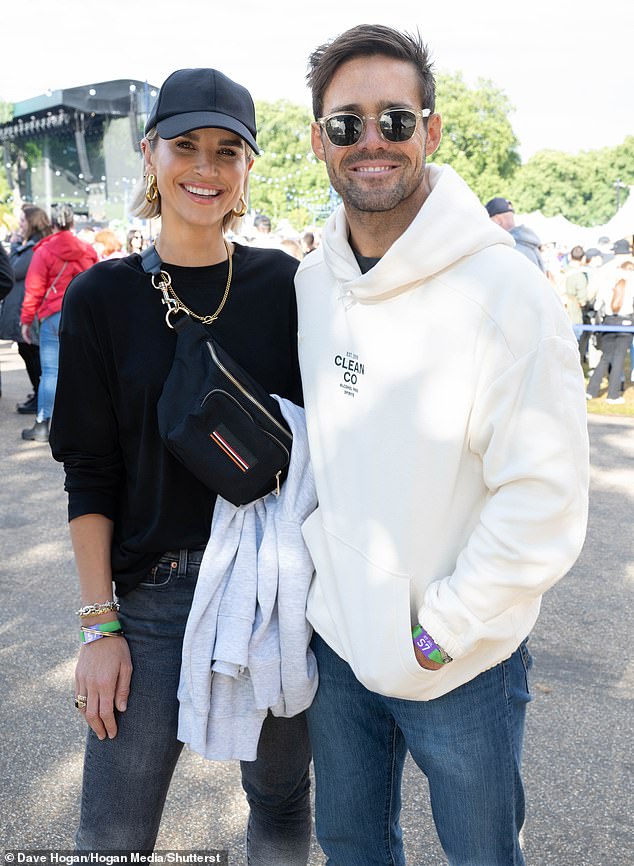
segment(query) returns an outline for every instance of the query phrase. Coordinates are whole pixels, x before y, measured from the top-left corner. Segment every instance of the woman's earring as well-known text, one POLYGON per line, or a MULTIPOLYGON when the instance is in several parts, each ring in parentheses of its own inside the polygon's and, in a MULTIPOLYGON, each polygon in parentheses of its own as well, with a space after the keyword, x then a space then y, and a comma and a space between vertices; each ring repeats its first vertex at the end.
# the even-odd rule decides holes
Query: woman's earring
POLYGON ((148 174, 146 178, 146 182, 145 197, 148 203, 153 203, 160 197, 155 174, 148 174))
POLYGON ((240 196, 241 207, 239 211, 234 208, 232 212, 236 218, 241 218, 247 213, 248 207, 243 195, 240 196))

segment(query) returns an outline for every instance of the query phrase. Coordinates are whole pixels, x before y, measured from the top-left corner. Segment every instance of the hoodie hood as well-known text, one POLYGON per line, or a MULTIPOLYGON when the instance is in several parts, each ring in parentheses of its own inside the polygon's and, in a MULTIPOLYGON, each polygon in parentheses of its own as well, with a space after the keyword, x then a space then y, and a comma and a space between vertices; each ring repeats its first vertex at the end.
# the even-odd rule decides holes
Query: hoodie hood
POLYGON ((325 259, 334 277, 344 290, 342 294, 351 300, 363 303, 379 302, 395 296, 448 268, 460 259, 496 244, 515 246, 511 236, 490 220, 486 211, 476 196, 458 174, 449 166, 428 165, 426 169, 426 178, 430 192, 418 214, 407 229, 371 270, 362 275, 348 241, 349 230, 344 207, 340 206, 329 219, 322 233, 322 245, 325 259))
MULTIPOLYGON (((35 250, 45 247, 50 252, 59 258, 65 261, 72 261, 83 262, 90 253, 92 247, 79 239, 70 230, 62 230, 54 233, 43 238, 35 245, 35 250)), ((87 267, 93 262, 88 259, 83 267, 87 267)))

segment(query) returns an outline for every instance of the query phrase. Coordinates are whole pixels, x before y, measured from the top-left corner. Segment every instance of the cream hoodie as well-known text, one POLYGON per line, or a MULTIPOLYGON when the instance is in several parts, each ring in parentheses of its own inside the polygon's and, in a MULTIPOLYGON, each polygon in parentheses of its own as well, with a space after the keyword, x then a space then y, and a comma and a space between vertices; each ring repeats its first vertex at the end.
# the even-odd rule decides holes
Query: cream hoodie
POLYGON ((510 656, 535 625, 543 592, 563 576, 576 560, 584 539, 587 515, 588 449, 584 387, 576 341, 566 315, 550 284, 528 260, 515 252, 510 235, 491 222, 479 201, 450 167, 429 166, 427 178, 431 191, 415 220, 375 267, 362 276, 350 247, 344 209, 336 211, 325 226, 320 249, 302 262, 296 279, 299 314, 299 346, 309 440, 319 506, 302 527, 316 570, 308 600, 308 620, 368 688, 386 695, 419 700, 435 699, 510 656), (418 621, 455 660, 438 671, 423 670, 414 657, 410 631, 418 621))

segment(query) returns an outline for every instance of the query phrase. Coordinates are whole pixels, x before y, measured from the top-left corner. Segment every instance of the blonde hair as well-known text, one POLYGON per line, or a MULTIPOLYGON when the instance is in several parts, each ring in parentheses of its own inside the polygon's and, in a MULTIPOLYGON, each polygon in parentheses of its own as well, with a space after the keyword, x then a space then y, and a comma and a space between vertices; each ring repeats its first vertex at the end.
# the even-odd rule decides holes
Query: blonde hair
MULTIPOLYGON (((130 209, 131 215, 142 219, 154 219, 160 217, 161 211, 160 193, 153 202, 148 202, 145 195, 146 187, 146 175, 144 170, 142 182, 137 185, 137 189, 133 198, 130 209)), ((238 233, 243 217, 236 217, 232 210, 223 218, 223 231, 238 233)), ((151 150, 153 150, 159 137, 157 128, 153 127, 148 132, 145 137, 151 150)), ((249 191, 249 182, 250 172, 247 172, 244 184, 243 199, 248 205, 249 191)), ((245 157, 247 165, 254 157, 253 150, 244 140, 245 157)))

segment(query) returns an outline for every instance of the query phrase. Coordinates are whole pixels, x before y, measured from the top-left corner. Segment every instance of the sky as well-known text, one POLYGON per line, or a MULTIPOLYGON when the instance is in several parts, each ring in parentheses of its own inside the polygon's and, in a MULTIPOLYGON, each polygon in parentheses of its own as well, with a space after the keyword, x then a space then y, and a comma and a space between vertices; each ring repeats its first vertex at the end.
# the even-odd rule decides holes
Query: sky
POLYGON ((547 148, 575 152, 620 144, 626 136, 634 134, 634 3, 630 0, 530 0, 524 3, 498 0, 436 0, 398 0, 377 2, 354 0, 281 0, 237 2, 226 0, 115 0, 93 5, 84 0, 31 0, 27 3, 4 2, 1 23, 0 99, 15 102, 54 90, 114 79, 138 79, 158 86, 175 68, 213 66, 248 87, 255 98, 272 101, 285 98, 308 106, 311 100, 304 79, 307 57, 316 46, 359 23, 381 23, 412 32, 418 29, 431 50, 437 72, 461 72, 469 85, 481 78, 490 80, 507 94, 516 111, 510 116, 524 162, 537 151, 547 148))

